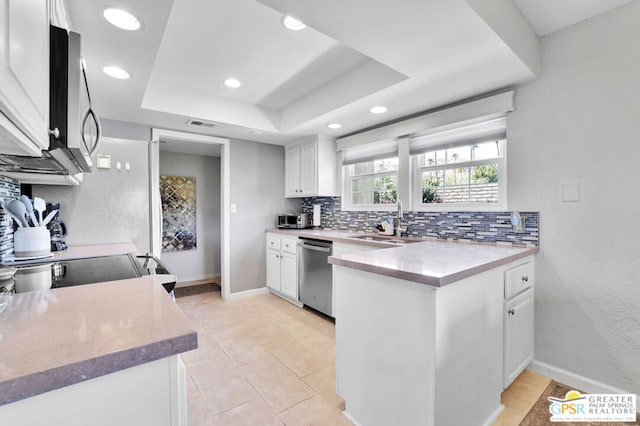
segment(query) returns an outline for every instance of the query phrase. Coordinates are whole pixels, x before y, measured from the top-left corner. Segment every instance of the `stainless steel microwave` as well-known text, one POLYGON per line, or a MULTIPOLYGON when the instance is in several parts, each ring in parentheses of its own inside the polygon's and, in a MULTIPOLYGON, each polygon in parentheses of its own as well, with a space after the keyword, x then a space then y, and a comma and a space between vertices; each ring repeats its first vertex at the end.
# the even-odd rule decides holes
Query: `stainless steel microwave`
POLYGON ((296 229, 311 228, 312 226, 310 219, 310 215, 307 213, 302 213, 298 214, 291 214, 279 215, 277 225, 278 228, 287 228, 296 229))

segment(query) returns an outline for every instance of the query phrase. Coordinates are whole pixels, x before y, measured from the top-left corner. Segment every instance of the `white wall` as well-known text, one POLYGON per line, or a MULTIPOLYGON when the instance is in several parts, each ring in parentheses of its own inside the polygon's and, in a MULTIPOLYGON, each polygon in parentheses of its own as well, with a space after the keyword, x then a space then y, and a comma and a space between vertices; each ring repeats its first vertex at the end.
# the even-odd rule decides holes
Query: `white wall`
POLYGON ((237 205, 237 213, 231 213, 230 233, 231 237, 230 293, 235 293, 266 286, 266 252, 265 231, 276 226, 277 215, 282 212, 301 211, 300 200, 285 200, 284 195, 284 147, 234 139, 231 143, 230 170, 231 175, 230 190, 230 203, 237 205))
POLYGON ((640 163, 640 24, 640 2, 635 2, 548 36, 542 40, 543 74, 536 82, 517 88, 516 111, 509 116, 508 173, 510 210, 540 210, 541 250, 536 259, 536 360, 633 393, 640 393, 640 182, 637 171, 640 163), (580 200, 576 202, 561 202, 561 183, 579 182, 580 200))
POLYGON ((161 256, 168 269, 178 275, 178 282, 190 281, 220 276, 220 261, 221 257, 220 234, 220 158, 205 156, 200 156, 160 151, 159 159, 160 175, 177 176, 187 176, 196 178, 196 227, 197 249, 179 252, 163 252, 161 256))
POLYGON ((67 225, 70 234, 65 240, 70 245, 81 245, 126 242, 133 242, 141 252, 149 251, 149 213, 148 146, 147 142, 122 139, 103 138, 97 153, 111 155, 111 169, 97 169, 84 175, 84 182, 77 187, 33 185, 33 194, 50 202, 60 202, 61 206, 60 216, 67 225), (121 172, 115 169, 116 162, 121 162, 123 166, 121 172), (126 162, 130 163, 132 169, 128 172, 123 169, 126 162))

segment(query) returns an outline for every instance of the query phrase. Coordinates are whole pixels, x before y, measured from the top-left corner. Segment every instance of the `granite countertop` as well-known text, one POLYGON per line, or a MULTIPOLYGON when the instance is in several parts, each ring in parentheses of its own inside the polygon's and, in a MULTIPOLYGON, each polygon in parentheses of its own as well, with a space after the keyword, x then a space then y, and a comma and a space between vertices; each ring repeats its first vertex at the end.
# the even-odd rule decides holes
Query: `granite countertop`
POLYGON ((394 248, 346 254, 339 257, 329 257, 329 263, 336 265, 374 273, 433 286, 441 287, 494 268, 537 253, 538 247, 510 247, 482 244, 430 241, 418 242, 394 248))
POLYGON ((0 297, 0 406, 9 403, 131 367, 191 350, 197 348, 197 336, 194 328, 177 305, 173 302, 155 276, 30 292, 0 297))
MULTIPOLYGON (((538 247, 515 247, 489 244, 465 242, 453 242, 429 239, 403 238, 413 242, 401 244, 385 241, 375 241, 356 239, 352 237, 365 235, 378 236, 372 233, 359 233, 344 231, 305 229, 272 229, 267 232, 346 243, 379 247, 381 249, 369 251, 346 254, 339 257, 331 256, 328 263, 433 286, 441 287, 538 252, 538 247)), ((396 238, 392 236, 385 236, 392 240, 396 238)))

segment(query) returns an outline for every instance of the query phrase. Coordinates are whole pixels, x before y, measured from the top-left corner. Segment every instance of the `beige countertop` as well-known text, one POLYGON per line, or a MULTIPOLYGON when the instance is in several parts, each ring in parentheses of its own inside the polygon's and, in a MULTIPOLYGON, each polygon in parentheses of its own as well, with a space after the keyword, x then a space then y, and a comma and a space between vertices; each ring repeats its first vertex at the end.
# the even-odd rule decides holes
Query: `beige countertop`
MULTIPOLYGON (((371 236, 388 238, 389 240, 396 239, 393 235, 383 235, 372 233, 361 233, 345 231, 324 230, 314 229, 268 229, 266 232, 292 236, 295 237, 312 238, 322 240, 345 243, 371 246, 376 247, 396 247, 400 244, 390 242, 353 239, 357 236, 371 236)), ((408 240, 416 240, 415 238, 408 240)))
POLYGON ((538 252, 538 247, 516 247, 488 244, 431 240, 401 244, 354 239, 353 236, 376 234, 364 234, 352 232, 300 229, 302 230, 268 230, 272 232, 296 236, 380 247, 379 250, 351 253, 337 257, 333 256, 328 259, 331 264, 439 287, 447 285, 468 277, 528 256, 538 252))
POLYGON ((140 278, 0 296, 0 405, 6 404, 76 383, 197 348, 197 337, 195 329, 154 276, 140 278))

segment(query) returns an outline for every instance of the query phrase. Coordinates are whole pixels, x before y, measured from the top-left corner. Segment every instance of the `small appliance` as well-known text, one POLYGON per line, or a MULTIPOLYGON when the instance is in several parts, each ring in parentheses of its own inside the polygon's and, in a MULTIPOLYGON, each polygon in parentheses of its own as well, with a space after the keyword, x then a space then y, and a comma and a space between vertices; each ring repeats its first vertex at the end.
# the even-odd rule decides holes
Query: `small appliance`
POLYGON ((308 213, 302 213, 298 214, 283 214, 278 216, 277 227, 283 229, 300 229, 311 228, 312 226, 309 215, 308 213))

